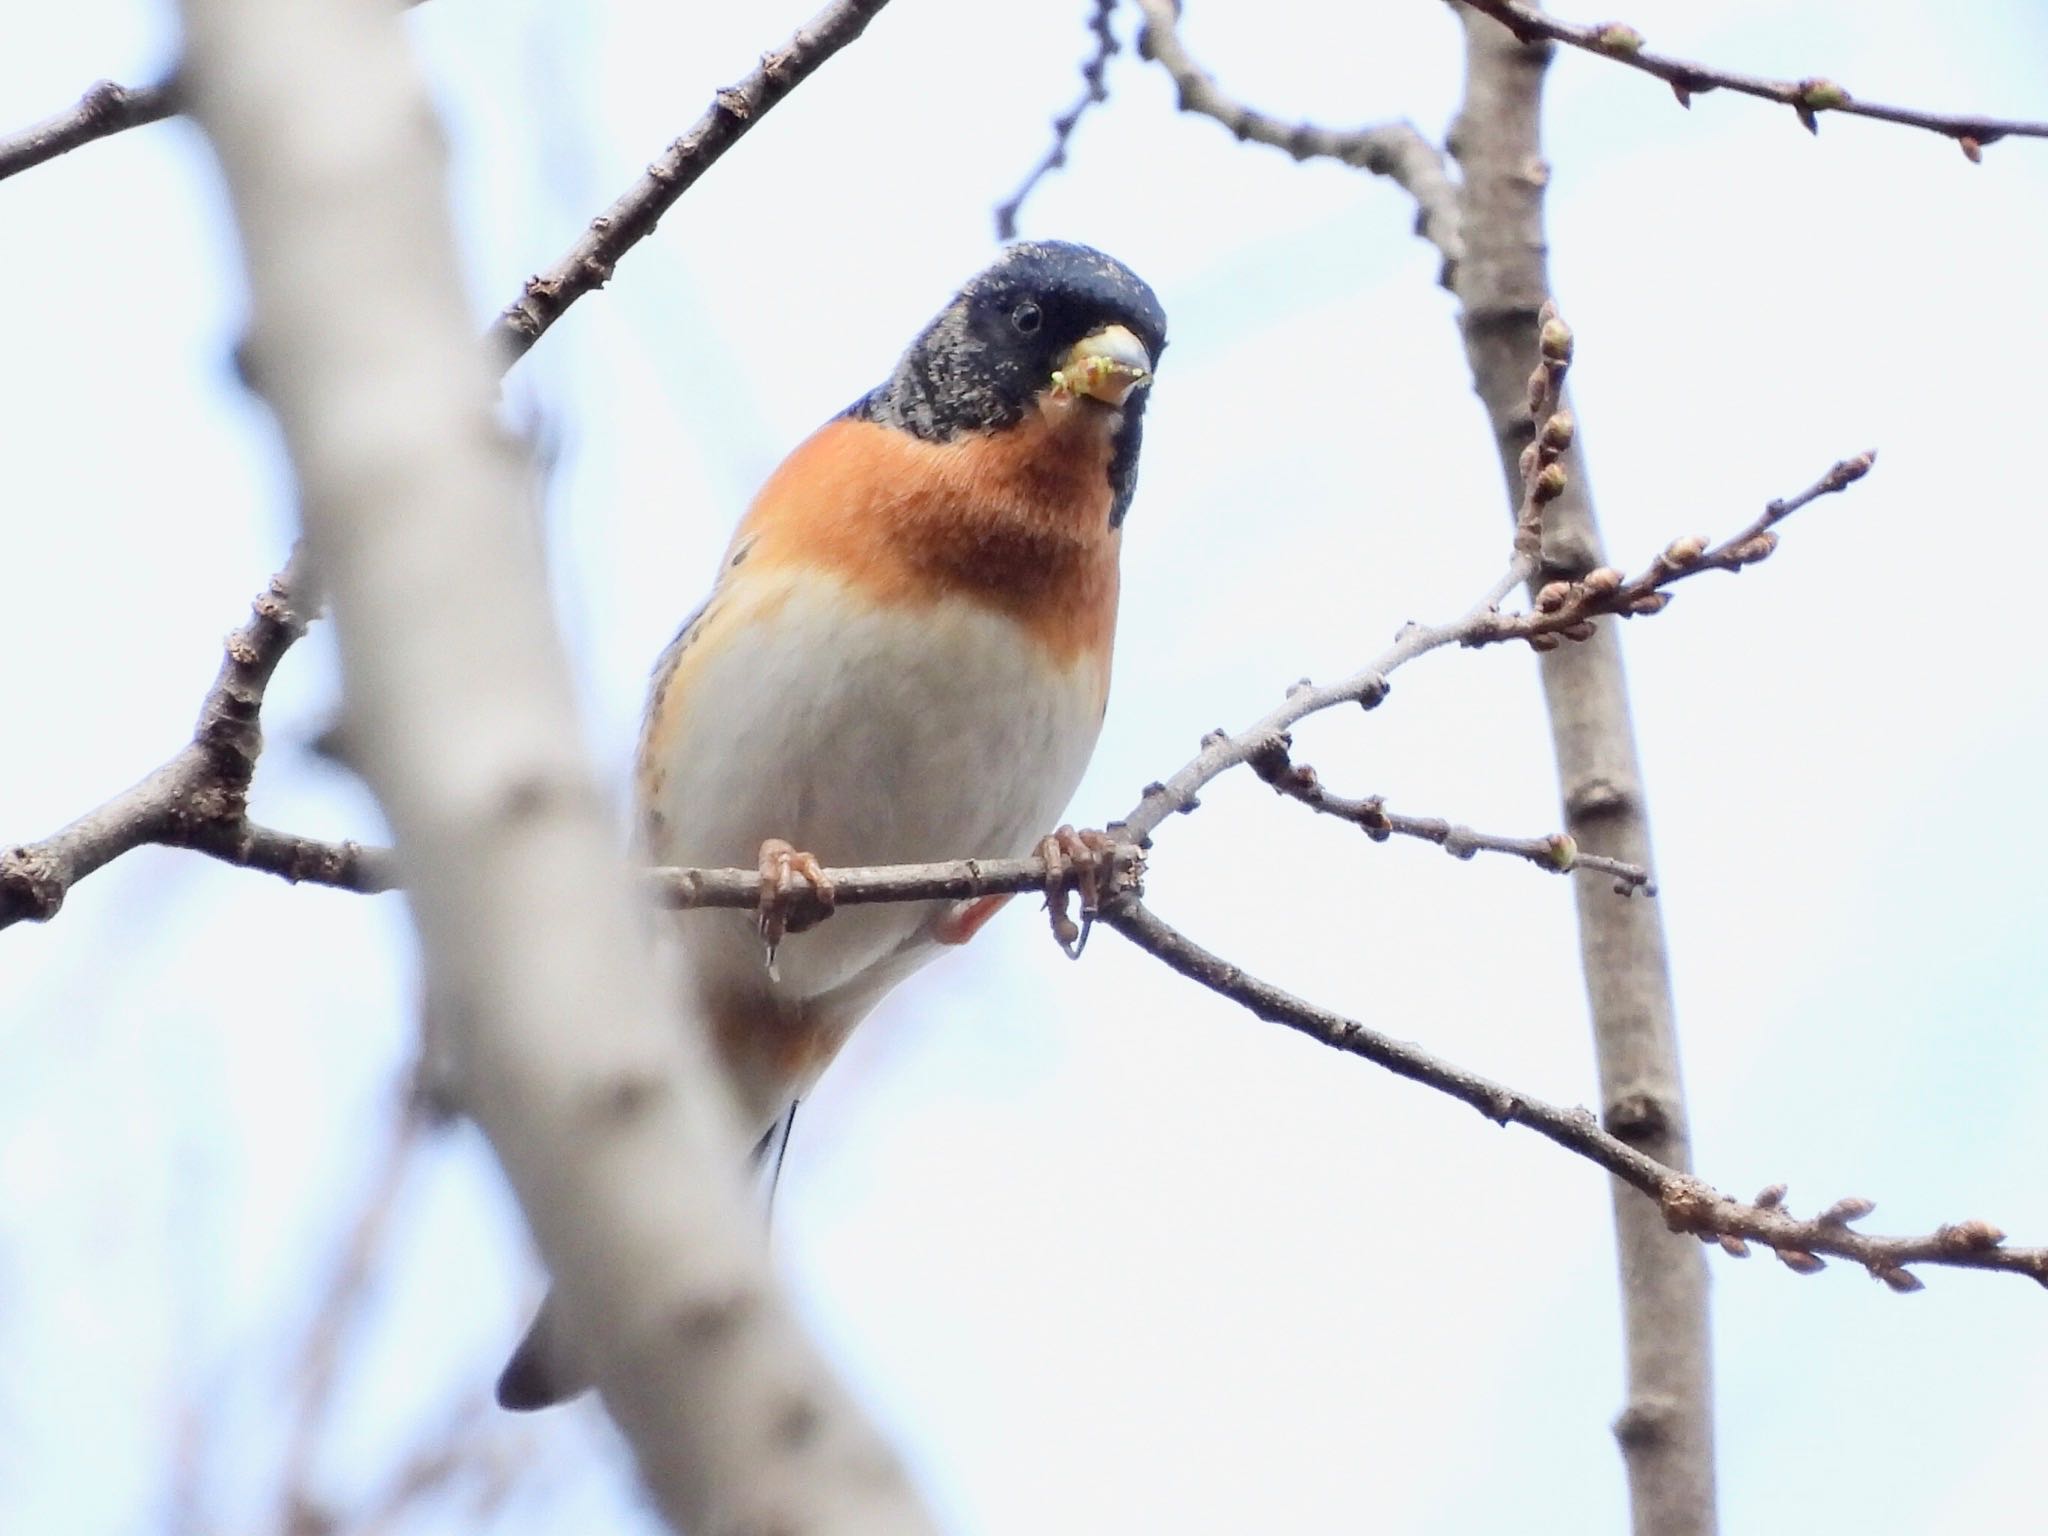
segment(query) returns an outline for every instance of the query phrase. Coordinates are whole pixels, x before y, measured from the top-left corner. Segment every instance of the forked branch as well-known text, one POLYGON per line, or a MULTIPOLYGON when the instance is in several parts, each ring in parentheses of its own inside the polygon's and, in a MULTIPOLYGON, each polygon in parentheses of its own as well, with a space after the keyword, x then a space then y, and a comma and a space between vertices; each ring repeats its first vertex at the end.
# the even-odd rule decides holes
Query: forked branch
POLYGON ((1672 1170, 1604 1130, 1590 1110, 1558 1107, 1443 1061, 1417 1046, 1305 1001, 1215 955, 1158 918, 1135 896, 1105 902, 1100 920, 1169 967, 1256 1014, 1465 1103, 1500 1125, 1519 1124, 1600 1167, 1657 1202, 1670 1229, 1717 1241, 1732 1254, 1746 1253, 1751 1242, 1771 1248, 1796 1273, 1813 1274, 1825 1267, 1822 1254, 1856 1262, 1898 1292, 1922 1288, 1909 1266, 1928 1265, 2023 1274, 2048 1287, 2048 1248, 2009 1248, 2000 1229, 1979 1219, 1945 1224, 1929 1234, 1881 1237, 1856 1231, 1851 1224, 1875 1208, 1861 1198, 1840 1199, 1812 1218, 1797 1218, 1784 1207, 1782 1186, 1767 1190, 1751 1203, 1735 1200, 1692 1176, 1672 1170))

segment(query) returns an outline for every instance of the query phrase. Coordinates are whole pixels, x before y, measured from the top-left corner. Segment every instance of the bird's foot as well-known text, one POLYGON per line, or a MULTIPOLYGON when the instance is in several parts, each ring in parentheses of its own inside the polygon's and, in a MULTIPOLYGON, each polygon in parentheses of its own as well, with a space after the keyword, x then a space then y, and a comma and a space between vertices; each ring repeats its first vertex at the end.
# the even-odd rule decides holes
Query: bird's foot
POLYGON ((760 885, 756 924, 765 948, 766 967, 772 980, 778 980, 777 955, 783 937, 815 925, 832 911, 837 892, 817 858, 781 839, 769 838, 761 844, 758 861, 760 885), (799 879, 808 885, 808 902, 803 901, 799 879))
POLYGON ((933 935, 937 942, 948 945, 962 945, 972 939, 998 911, 1012 899, 1012 892, 969 899, 958 902, 941 916, 934 928, 933 935))
POLYGON ((1112 870, 1119 843, 1104 831, 1077 830, 1065 824, 1041 842, 1037 851, 1046 864, 1046 903, 1055 940, 1070 958, 1079 959, 1100 910, 1104 874, 1112 870), (1080 920, 1078 925, 1068 913, 1068 876, 1071 869, 1074 889, 1080 896, 1080 920))

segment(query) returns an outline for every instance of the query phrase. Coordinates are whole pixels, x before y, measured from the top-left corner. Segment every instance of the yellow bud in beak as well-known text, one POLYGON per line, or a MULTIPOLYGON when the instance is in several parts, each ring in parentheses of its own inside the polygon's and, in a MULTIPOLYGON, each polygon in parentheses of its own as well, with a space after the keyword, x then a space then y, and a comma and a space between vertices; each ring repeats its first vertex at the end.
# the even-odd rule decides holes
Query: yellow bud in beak
POLYGON ((1152 360, 1137 336, 1123 325, 1111 325, 1086 337, 1070 349, 1051 378, 1052 387, 1065 394, 1089 397, 1113 406, 1122 406, 1132 393, 1150 383, 1152 360))

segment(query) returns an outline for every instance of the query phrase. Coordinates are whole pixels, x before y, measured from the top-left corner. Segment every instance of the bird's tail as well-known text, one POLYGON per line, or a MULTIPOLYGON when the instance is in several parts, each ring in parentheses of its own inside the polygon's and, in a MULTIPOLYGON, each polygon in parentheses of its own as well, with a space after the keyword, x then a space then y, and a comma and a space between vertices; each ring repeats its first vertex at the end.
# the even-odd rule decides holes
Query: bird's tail
POLYGON ((774 1203, 793 1128, 794 1118, 800 1101, 792 1099, 788 1106, 756 1144, 751 1155, 751 1164, 763 1198, 764 1220, 772 1221, 774 1203))
POLYGON ((495 1393, 498 1404, 509 1411, 532 1411, 550 1407, 579 1395, 593 1385, 588 1374, 573 1357, 573 1352, 562 1347, 558 1308, 551 1292, 498 1378, 495 1393))
MULTIPOLYGON (((497 1403, 508 1411, 536 1411, 570 1400, 594 1385, 589 1371, 565 1343, 554 1296, 550 1293, 498 1378, 495 1391, 497 1403)), ((764 1217, 771 1214, 798 1103, 793 1100, 753 1148, 750 1161, 763 1192, 764 1217)))

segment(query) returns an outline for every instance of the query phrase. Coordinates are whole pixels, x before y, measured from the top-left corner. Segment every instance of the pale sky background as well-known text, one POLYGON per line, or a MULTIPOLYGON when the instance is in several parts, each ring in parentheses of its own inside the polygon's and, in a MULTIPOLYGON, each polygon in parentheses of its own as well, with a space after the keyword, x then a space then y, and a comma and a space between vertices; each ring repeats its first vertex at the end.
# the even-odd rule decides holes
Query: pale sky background
MULTIPOLYGON (((1683 113, 1657 82, 1569 53, 1553 71, 1548 120, 1555 284, 1581 342, 1573 383, 1610 548, 1632 566, 1679 533, 1728 533, 1850 451, 1882 450, 1863 486, 1799 515, 1765 568, 1688 583, 1666 616, 1627 629, 1701 1171, 1735 1193, 1785 1179, 1799 1207, 1867 1194, 1885 1231, 1976 1215, 2048 1242, 2042 771, 2048 716, 2037 658, 2048 143, 2000 143, 1974 168, 1947 141, 1842 119, 1810 139, 1785 110, 1715 94, 1683 113)), ((861 1033, 801 1119, 776 1220, 776 1251, 817 1335, 891 1433, 951 1532, 1622 1532, 1622 1471, 1606 1428, 1622 1398, 1606 1180, 1547 1144, 1250 1018, 1104 935, 1070 966, 1023 906, 903 991, 861 1033)), ((0 1530, 98 1535, 271 1529, 293 1350, 364 1183, 414 1024, 415 968, 401 908, 150 851, 81 884, 56 922, 0 941, 0 1530)), ((1173 110, 1170 82, 1127 52, 1023 231, 1099 243, 1156 285, 1173 323, 1129 532, 1116 694, 1075 820, 1115 817, 1214 726, 1252 720, 1295 678, 1349 672, 1404 621, 1460 611, 1505 558, 1506 517, 1447 299, 1399 189, 1331 164, 1298 165, 1173 110)), ((992 251, 991 220, 1076 90, 1088 8, 902 1, 773 114, 510 376, 509 397, 559 448, 550 526, 596 754, 619 783, 650 660, 698 598, 747 495, 790 444, 881 376, 916 326, 992 251)), ((218 185, 197 134, 175 123, 120 136, 0 185, 6 595, 0 602, 0 841, 42 836, 184 741, 226 632, 287 548, 293 508, 273 434, 229 369, 242 301, 218 185)), ((1713 1257, 1724 1531, 2011 1529, 2038 1519, 2048 1296, 2020 1279, 1933 1270, 1903 1299, 1840 1264, 1814 1278, 1713 1257)), ((1368 843, 1236 776, 1161 833, 1150 890, 1158 912, 1261 974, 1508 1082, 1569 1104, 1593 1097, 1568 885, 1520 865, 1368 843), (1280 897, 1304 868, 1348 875, 1342 898, 1299 910, 1280 897)), ((479 325, 810 6, 433 0, 409 20, 446 115, 479 325)), ((317 1467, 345 1517, 444 1416, 487 1385, 539 1282, 481 1143, 440 1137, 406 1183, 317 1467)), ((1635 0, 1619 10, 1662 50, 1932 107, 2048 117, 2048 17, 2033 0, 1635 0)), ((1372 717, 1339 712, 1302 733, 1303 756, 1344 789, 1510 833, 1555 828, 1555 781, 1530 657, 1506 652, 1429 658, 1372 717)), ((1437 4, 1199 3, 1184 35, 1230 90, 1270 111, 1344 125, 1405 115, 1440 135, 1460 86, 1456 26, 1437 4)), ((0 55, 0 129, 56 110, 97 77, 153 78, 175 45, 168 5, 16 0, 0 55)), ((273 686, 258 814, 309 833, 381 835, 367 796, 305 749, 333 705, 332 651, 318 629, 273 686)), ((528 1473, 488 1531, 638 1529, 615 1440, 589 1405, 509 1427, 528 1473)), ((404 1532, 476 1530, 462 1495, 418 1508, 404 1532)))

